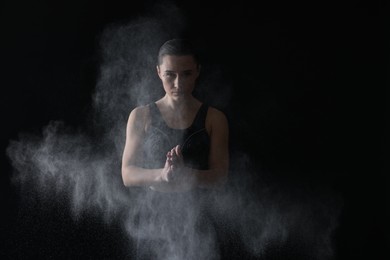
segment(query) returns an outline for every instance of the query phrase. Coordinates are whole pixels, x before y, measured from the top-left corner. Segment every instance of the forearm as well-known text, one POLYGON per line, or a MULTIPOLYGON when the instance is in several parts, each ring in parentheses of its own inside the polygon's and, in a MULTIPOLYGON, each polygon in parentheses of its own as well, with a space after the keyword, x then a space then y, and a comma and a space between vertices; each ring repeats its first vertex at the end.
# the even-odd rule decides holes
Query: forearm
POLYGON ((133 166, 132 165, 128 166, 122 167, 122 178, 123 182, 126 187, 133 186, 150 186, 159 184, 161 182, 160 178, 162 169, 149 169, 133 166))
POLYGON ((188 168, 185 169, 186 174, 176 181, 168 182, 161 180, 161 171, 164 169, 149 169, 133 166, 127 166, 122 168, 122 176, 123 182, 126 187, 134 186, 149 187, 154 190, 164 192, 174 192, 190 190, 197 187, 202 188, 217 188, 222 186, 227 181, 227 171, 222 169, 199 170, 188 168))
POLYGON ((196 186, 202 188, 217 188, 222 186, 226 183, 227 179, 227 174, 228 174, 227 170, 221 169, 200 170, 198 170, 192 169, 193 174, 195 177, 196 186))
POLYGON ((191 188, 189 183, 185 184, 185 183, 170 182, 164 181, 161 177, 161 171, 164 169, 147 169, 139 167, 133 166, 129 166, 122 168, 122 178, 125 186, 128 187, 134 186, 147 187, 151 188, 153 190, 163 192, 178 192, 187 190, 191 188))
POLYGON ((227 181, 228 170, 220 169, 199 170, 185 167, 177 174, 177 179, 170 182, 158 182, 151 186, 152 189, 158 191, 167 192, 188 191, 196 188, 217 189, 222 187, 227 181))

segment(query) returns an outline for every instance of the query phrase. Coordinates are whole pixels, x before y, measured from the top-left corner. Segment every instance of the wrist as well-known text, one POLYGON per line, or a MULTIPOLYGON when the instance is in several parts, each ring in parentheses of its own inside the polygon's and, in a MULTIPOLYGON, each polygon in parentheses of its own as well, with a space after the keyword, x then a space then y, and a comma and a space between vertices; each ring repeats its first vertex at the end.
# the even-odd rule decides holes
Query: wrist
POLYGON ((153 185, 157 185, 162 183, 165 182, 163 176, 165 175, 163 175, 164 173, 164 169, 157 169, 155 173, 155 176, 153 180, 153 185))

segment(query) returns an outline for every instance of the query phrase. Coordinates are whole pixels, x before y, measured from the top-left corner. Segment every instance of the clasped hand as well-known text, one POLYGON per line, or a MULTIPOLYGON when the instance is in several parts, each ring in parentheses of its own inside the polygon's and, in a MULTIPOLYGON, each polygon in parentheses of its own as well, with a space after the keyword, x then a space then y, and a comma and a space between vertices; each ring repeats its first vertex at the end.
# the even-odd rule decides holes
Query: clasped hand
POLYGON ((167 152, 165 165, 162 171, 161 175, 161 179, 166 182, 176 182, 189 181, 190 177, 190 169, 186 167, 185 168, 183 157, 181 151, 181 149, 179 145, 177 145, 169 151, 167 152))

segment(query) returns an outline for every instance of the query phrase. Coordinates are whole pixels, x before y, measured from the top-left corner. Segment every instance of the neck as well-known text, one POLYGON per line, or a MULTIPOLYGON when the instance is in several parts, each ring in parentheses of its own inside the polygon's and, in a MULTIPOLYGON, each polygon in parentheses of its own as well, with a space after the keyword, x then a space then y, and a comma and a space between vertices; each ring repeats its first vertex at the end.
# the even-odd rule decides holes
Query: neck
POLYGON ((161 100, 166 106, 167 107, 173 110, 180 111, 184 111, 192 107, 197 104, 197 100, 192 96, 188 97, 188 98, 176 100, 171 98, 167 95, 165 95, 161 100))

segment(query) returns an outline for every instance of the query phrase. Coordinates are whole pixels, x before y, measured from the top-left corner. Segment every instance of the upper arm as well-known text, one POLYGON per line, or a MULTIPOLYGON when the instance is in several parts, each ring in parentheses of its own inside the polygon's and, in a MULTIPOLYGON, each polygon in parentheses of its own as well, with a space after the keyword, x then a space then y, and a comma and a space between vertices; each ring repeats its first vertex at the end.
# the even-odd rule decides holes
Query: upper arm
POLYGON ((126 138, 124 150, 122 158, 122 168, 128 165, 135 165, 139 164, 142 159, 142 151, 140 148, 143 141, 145 130, 145 107, 138 107, 131 111, 128 120, 126 128, 126 138))
POLYGON ((229 138, 229 131, 228 122, 226 116, 221 111, 211 108, 209 112, 210 138, 210 150, 209 161, 210 169, 214 169, 223 170, 225 174, 228 172, 229 164, 229 146, 228 142, 229 138))

